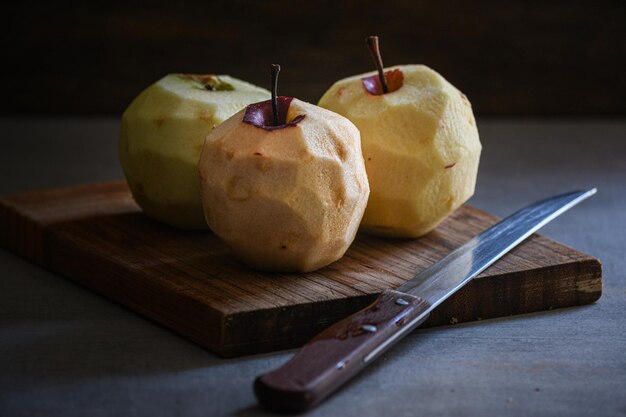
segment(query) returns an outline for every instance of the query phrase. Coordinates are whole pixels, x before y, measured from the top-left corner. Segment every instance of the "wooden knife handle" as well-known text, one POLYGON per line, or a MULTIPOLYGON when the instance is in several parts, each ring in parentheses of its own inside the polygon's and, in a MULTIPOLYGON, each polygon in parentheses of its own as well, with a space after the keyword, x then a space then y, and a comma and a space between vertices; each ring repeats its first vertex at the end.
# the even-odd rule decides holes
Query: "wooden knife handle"
POLYGON ((254 390, 259 403, 271 410, 281 412, 299 412, 307 410, 319 403, 369 364, 374 359, 428 318, 429 304, 421 298, 386 289, 371 305, 326 329, 305 345, 300 350, 292 359, 280 368, 258 377, 254 384, 254 390))

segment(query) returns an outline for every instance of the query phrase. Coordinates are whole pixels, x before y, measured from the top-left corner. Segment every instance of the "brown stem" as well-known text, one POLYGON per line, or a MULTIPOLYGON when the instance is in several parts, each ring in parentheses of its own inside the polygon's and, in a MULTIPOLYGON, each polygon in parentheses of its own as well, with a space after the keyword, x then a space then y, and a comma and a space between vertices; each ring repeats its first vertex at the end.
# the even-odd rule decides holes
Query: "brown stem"
POLYGON ((373 60, 378 72, 379 77, 383 92, 385 94, 389 92, 384 73, 382 59, 379 47, 379 41, 378 36, 368 36, 365 41, 368 47, 373 60))
POLYGON ((279 64, 271 64, 271 95, 273 118, 273 126, 279 126, 279 118, 277 100, 277 86, 278 76, 281 68, 279 64))

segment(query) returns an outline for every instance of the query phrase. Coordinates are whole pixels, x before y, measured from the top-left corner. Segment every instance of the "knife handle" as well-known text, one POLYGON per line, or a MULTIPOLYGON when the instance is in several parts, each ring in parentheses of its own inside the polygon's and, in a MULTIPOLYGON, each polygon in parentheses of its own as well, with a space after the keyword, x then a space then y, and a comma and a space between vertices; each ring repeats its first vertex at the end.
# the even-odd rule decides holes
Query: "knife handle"
POLYGON ((270 410, 281 412, 300 412, 311 408, 320 402, 364 368, 376 358, 413 329, 426 320, 430 306, 428 302, 418 297, 391 290, 385 290, 371 305, 340 321, 323 331, 301 348, 294 357, 280 368, 258 377, 254 384, 254 390, 259 403, 270 410))

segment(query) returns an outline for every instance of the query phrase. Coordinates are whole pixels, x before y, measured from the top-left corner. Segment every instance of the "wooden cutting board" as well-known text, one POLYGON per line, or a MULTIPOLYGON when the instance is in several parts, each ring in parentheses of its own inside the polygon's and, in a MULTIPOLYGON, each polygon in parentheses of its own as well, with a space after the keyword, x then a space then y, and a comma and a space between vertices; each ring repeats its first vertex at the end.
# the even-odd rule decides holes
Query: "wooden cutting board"
MULTIPOLYGON (((118 181, 68 188, 44 190, 8 196, 0 199, 0 245, 44 267, 48 268, 165 326, 220 355, 228 357, 296 347, 329 325, 370 303, 383 288, 396 287, 464 242, 496 222, 495 217, 469 206, 459 209, 432 233, 418 240, 389 240, 360 235, 342 260, 316 272, 304 274, 273 274, 256 272, 238 263, 225 244, 210 232, 183 232, 146 218, 134 203, 124 182, 118 181)), ((436 309, 424 326, 436 326, 592 303, 601 296, 601 264, 597 259, 538 235, 533 235, 436 309)))

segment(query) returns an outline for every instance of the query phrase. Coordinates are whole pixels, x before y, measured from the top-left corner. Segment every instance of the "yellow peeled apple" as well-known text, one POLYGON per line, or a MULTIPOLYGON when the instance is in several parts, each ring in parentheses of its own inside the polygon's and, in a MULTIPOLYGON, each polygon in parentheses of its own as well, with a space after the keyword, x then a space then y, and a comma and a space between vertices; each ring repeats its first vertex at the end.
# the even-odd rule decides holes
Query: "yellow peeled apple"
POLYGON ((279 113, 286 115, 277 126, 266 120, 271 113, 269 101, 252 105, 238 113, 212 131, 206 139, 199 163, 200 182, 207 222, 213 231, 225 241, 244 262, 255 268, 264 270, 305 272, 315 270, 341 258, 354 238, 367 203, 369 188, 361 151, 359 133, 355 126, 346 118, 317 106, 287 97, 278 97, 279 113))
POLYGON ((403 75, 402 85, 394 91, 378 95, 368 92, 362 82, 363 78, 375 76, 375 71, 337 81, 321 98, 319 105, 347 117, 357 126, 361 133, 362 147, 371 193, 361 226, 364 231, 378 235, 396 237, 419 237, 434 229, 441 221, 473 195, 481 150, 478 132, 470 103, 465 96, 435 71, 423 65, 404 65, 385 69, 387 74, 403 75))
POLYGON ((269 97, 269 91, 225 75, 204 75, 170 74, 144 90, 130 105, 123 114, 119 145, 120 161, 134 199, 147 215, 176 227, 187 229, 201 229, 207 227, 203 214, 197 178, 197 165, 204 140, 213 128, 249 104, 269 97))

